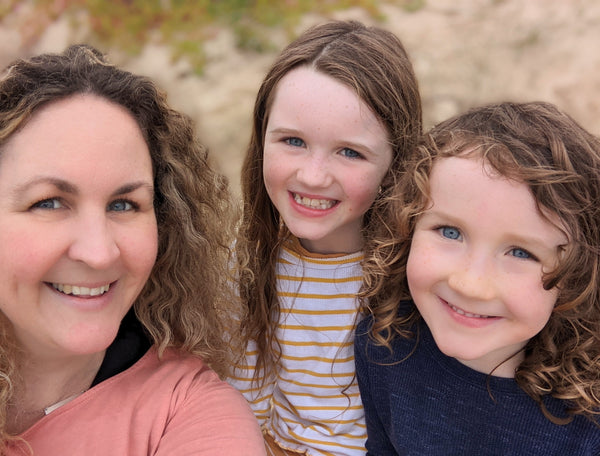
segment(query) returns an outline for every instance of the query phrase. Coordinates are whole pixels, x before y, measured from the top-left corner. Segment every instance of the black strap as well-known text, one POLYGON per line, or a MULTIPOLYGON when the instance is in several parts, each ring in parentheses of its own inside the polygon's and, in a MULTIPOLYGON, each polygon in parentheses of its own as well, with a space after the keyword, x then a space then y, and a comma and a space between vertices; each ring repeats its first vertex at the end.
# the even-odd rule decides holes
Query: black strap
POLYGON ((117 336, 110 346, 107 348, 104 359, 96 376, 92 383, 92 387, 107 379, 124 371, 137 362, 148 350, 152 344, 142 325, 138 320, 134 312, 131 308, 122 321, 117 336))

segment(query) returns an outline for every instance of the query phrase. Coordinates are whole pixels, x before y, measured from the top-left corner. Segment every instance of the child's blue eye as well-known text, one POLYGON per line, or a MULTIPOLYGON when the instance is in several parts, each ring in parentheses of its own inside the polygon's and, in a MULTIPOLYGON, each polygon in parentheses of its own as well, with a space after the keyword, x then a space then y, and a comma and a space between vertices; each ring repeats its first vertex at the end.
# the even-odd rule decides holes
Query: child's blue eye
POLYGON ((293 138, 288 138, 284 141, 291 146, 296 147, 302 147, 304 146, 304 142, 302 139, 295 137, 291 137, 293 138))
POLYGON ((135 208, 133 204, 131 202, 124 200, 118 200, 109 204, 108 209, 110 211, 120 212, 123 211, 127 211, 131 210, 135 208))
POLYGON ((461 235, 459 230, 457 228, 451 227, 442 227, 440 228, 442 236, 449 239, 456 240, 460 239, 461 235))
POLYGON ((342 151, 342 153, 345 157, 352 158, 361 158, 362 156, 361 154, 352 149, 348 148, 344 148, 342 151))
POLYGON ((529 259, 534 257, 530 254, 530 253, 523 249, 519 248, 513 248, 510 252, 514 257, 522 259, 529 259))
POLYGON ((63 205, 59 199, 57 198, 47 198, 49 199, 42 200, 36 203, 32 206, 32 208, 43 209, 51 210, 52 209, 59 209, 63 207, 63 205))

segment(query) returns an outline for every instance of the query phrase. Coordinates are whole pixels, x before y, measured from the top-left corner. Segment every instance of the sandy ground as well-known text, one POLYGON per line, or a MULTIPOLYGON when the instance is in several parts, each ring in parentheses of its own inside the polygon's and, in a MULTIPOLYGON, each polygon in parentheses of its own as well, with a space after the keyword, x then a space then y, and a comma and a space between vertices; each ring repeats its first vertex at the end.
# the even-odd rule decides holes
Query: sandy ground
MULTIPOLYGON (((600 134, 600 0, 429 0, 423 8, 411 14, 392 2, 381 3, 385 19, 377 22, 359 9, 346 10, 327 17, 306 15, 297 28, 298 32, 313 24, 330 19, 356 19, 391 30, 401 38, 410 54, 421 86, 426 128, 471 106, 499 100, 525 101, 543 100, 555 103, 595 134, 600 134)), ((113 49, 105 49, 115 62, 133 71, 153 77, 167 92, 172 104, 192 117, 197 123, 200 137, 209 147, 214 160, 231 181, 233 190, 238 192, 240 164, 248 139, 252 108, 256 91, 275 54, 243 53, 236 49, 230 31, 222 29, 205 46, 209 58, 203 77, 193 75, 185 61, 171 62, 168 48, 148 43, 141 55, 133 57, 113 49)), ((0 24, 0 63, 2 67, 16 57, 48 51, 61 51, 68 43, 86 41, 86 30, 72 28, 64 18, 50 24, 41 38, 35 43, 26 43, 21 32, 27 10, 25 6, 0 24)), ((281 48, 286 44, 286 39, 274 31, 274 37, 281 48)))

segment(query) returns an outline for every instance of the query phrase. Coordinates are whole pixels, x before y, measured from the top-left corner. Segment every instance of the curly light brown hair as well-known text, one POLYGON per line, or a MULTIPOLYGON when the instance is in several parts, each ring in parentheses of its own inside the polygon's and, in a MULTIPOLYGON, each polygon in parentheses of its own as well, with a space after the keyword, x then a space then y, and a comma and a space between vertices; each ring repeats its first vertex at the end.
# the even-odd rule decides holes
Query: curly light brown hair
MULTIPOLYGON (((247 313, 242 322, 243 341, 255 340, 258 351, 255 380, 261 372, 270 372, 278 359, 273 347, 274 327, 279 315, 275 274, 277 255, 288 231, 281 232, 282 219, 268 196, 263 180, 263 154, 265 131, 278 82, 290 71, 301 66, 307 66, 351 88, 372 111, 386 129, 393 153, 390 169, 400 168, 405 152, 416 145, 422 130, 422 112, 418 86, 410 60, 400 40, 393 33, 374 27, 368 27, 356 21, 333 21, 310 28, 284 49, 273 64, 262 83, 255 102, 252 133, 242 171, 243 216, 237 243, 236 252, 239 268, 239 291, 243 302, 247 307, 247 313)), ((394 173, 388 172, 381 184, 380 197, 393 186, 394 173)), ((370 211, 367 211, 363 223, 365 237, 370 233, 370 211)))
MULTIPOLYGON (((76 94, 93 94, 126 108, 139 125, 149 149, 153 168, 154 188, 154 206, 158 230, 158 254, 149 278, 133 306, 137 316, 161 354, 169 346, 200 356, 219 374, 225 375, 229 365, 228 350, 223 337, 224 329, 230 325, 223 321, 234 301, 226 292, 231 288, 228 277, 235 208, 229 193, 227 180, 210 166, 206 148, 195 137, 191 119, 169 107, 165 94, 148 78, 130 73, 110 64, 100 52, 87 45, 70 46, 63 54, 44 54, 25 60, 19 60, 8 67, 0 80, 0 161, 4 144, 24 126, 41 107, 76 94)), ((5 317, 0 325, 0 443, 9 437, 5 431, 7 405, 11 398, 15 376, 18 370, 10 324, 5 317)))
POLYGON ((548 213, 558 216, 569 240, 557 267, 543 275, 542 282, 546 291, 556 287, 558 295, 554 310, 545 327, 524 348, 525 358, 516 371, 515 379, 522 389, 538 403, 547 417, 557 423, 563 422, 545 411, 542 398, 548 394, 568 402, 571 414, 580 414, 592 417, 600 411, 600 140, 585 130, 570 117, 549 103, 534 102, 530 103, 500 103, 474 109, 439 124, 428 133, 408 161, 406 168, 391 196, 374 209, 374 216, 379 222, 379 231, 368 246, 372 253, 365 263, 365 283, 361 295, 375 318, 370 334, 375 343, 390 348, 393 338, 411 336, 410 328, 421 317, 414 305, 409 315, 398 315, 399 301, 410 299, 406 269, 412 234, 418 217, 431 203, 429 196, 429 175, 436 160, 446 157, 465 156, 482 159, 500 175, 525 184, 529 187, 541 215, 547 219, 548 213))

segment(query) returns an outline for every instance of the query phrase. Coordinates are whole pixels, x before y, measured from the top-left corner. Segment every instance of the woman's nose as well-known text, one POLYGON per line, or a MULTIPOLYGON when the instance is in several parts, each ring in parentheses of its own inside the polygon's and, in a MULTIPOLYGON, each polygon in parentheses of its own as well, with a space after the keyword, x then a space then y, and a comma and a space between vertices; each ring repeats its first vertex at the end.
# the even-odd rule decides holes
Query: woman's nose
POLYGON ((104 212, 104 216, 99 216, 83 215, 78 218, 78 222, 74 227, 73 239, 69 249, 69 257, 73 260, 82 262, 95 269, 104 269, 110 266, 121 254, 109 221, 104 212))

